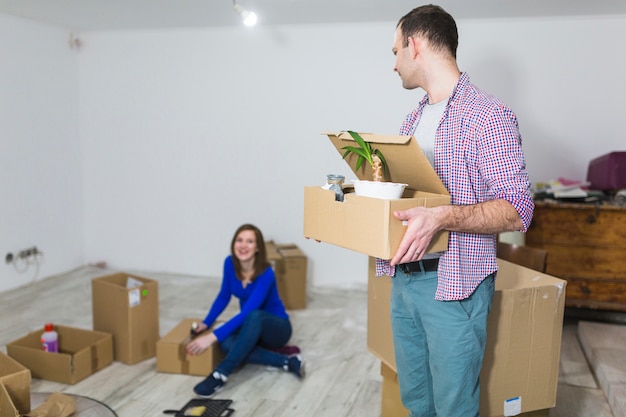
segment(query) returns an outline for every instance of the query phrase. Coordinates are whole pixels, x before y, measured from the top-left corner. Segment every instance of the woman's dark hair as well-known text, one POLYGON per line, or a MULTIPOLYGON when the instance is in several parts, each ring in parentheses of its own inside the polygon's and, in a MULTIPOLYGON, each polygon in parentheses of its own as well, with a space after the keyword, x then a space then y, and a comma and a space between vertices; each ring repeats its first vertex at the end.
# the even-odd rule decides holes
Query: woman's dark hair
POLYGON ((235 256, 234 249, 235 242, 239 234, 243 231, 253 231, 256 239, 257 250, 253 267, 254 269, 251 280, 253 281, 267 269, 270 265, 268 261, 264 239, 262 233, 259 228, 251 224, 242 224, 236 231, 232 239, 230 248, 236 275, 239 280, 243 278, 241 264, 238 258, 235 256))
POLYGON ((430 4, 415 8, 400 19, 397 25, 401 30, 403 38, 403 47, 408 47, 408 37, 421 36, 427 39, 434 51, 447 52, 455 59, 458 45, 458 30, 454 18, 442 8, 438 6, 430 4))

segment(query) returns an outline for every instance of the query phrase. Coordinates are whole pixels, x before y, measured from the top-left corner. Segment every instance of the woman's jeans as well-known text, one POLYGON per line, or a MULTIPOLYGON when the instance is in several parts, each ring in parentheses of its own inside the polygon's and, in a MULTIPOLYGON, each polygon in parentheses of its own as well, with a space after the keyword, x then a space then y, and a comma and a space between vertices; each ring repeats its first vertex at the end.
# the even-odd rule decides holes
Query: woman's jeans
POLYGON ((292 329, 289 319, 279 317, 261 310, 255 310, 248 315, 238 332, 232 334, 221 342, 220 347, 227 357, 217 366, 216 370, 226 376, 230 375, 236 368, 246 363, 251 363, 283 368, 287 362, 287 356, 276 352, 272 351, 283 346, 290 340, 292 329))
POLYGON ((411 417, 479 417, 479 379, 486 342, 486 325, 494 291, 494 274, 487 276, 468 299, 456 301, 438 301, 434 299, 437 286, 437 271, 405 273, 398 268, 392 282, 391 305, 391 320, 399 382, 402 400, 411 417))

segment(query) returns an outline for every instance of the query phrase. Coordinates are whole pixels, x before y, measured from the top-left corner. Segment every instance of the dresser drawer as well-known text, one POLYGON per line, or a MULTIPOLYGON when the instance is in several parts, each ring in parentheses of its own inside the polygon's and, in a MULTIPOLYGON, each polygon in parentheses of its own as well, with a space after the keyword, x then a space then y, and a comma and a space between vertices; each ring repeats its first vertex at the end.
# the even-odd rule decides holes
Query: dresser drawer
POLYGON ((568 278, 566 289, 566 305, 570 307, 622 311, 626 312, 626 280, 613 279, 609 280, 599 280, 591 278, 568 278))
POLYGON ((548 242, 536 244, 527 243, 528 246, 540 248, 547 251, 546 264, 546 273, 561 278, 565 277, 570 278, 582 278, 593 277, 597 279, 608 279, 621 278, 626 281, 626 249, 608 246, 596 246, 581 244, 561 244, 548 242))
POLYGON ((566 306, 573 307, 626 311, 626 208, 613 206, 598 206, 583 204, 561 204, 537 202, 532 223, 526 235, 526 246, 547 250, 546 267, 545 273, 567 280, 566 306))
POLYGON ((599 207, 591 205, 555 204, 537 204, 531 226, 526 237, 526 243, 530 246, 542 243, 551 243, 569 246, 589 245, 603 247, 609 246, 626 247, 626 208, 610 207, 599 207))

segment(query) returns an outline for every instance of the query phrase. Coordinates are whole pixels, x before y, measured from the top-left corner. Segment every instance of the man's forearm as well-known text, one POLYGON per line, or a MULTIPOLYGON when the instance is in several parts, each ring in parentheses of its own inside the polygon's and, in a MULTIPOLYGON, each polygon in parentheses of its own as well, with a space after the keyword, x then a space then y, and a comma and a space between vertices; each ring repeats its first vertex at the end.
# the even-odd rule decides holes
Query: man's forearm
POLYGON ((523 229, 523 224, 517 211, 512 204, 505 200, 501 199, 496 199, 473 205, 453 205, 436 207, 439 212, 437 214, 442 230, 446 230, 458 232, 486 234, 493 234, 510 231, 517 231, 523 229))

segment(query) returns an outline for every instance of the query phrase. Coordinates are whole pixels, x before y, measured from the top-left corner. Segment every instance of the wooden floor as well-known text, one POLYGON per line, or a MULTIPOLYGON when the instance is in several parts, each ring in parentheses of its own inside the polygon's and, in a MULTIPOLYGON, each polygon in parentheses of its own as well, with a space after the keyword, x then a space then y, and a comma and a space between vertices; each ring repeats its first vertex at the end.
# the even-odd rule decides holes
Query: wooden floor
MULTIPOLYGON (((249 365, 231 375, 225 389, 215 397, 233 400, 234 417, 380 417, 381 397, 380 362, 366 349, 367 295, 365 282, 361 289, 310 289, 307 309, 289 311, 294 327, 293 343, 301 347, 307 370, 306 378, 301 381, 290 373, 268 370, 263 366, 249 365)), ((66 385, 55 382, 33 379, 30 392, 66 392, 91 397, 108 405, 121 417, 152 417, 163 415, 164 409, 179 409, 194 397, 192 387, 203 378, 194 376, 157 373, 154 357, 133 366, 116 362, 75 385, 66 385)), ((7 343, 43 326, 46 321, 87 329, 92 329, 91 296, 91 278, 114 272, 94 267, 84 267, 68 273, 46 279, 0 294, 0 349, 5 352, 7 343)), ((614 417, 580 346, 577 320, 565 320, 557 406, 551 410, 550 417, 614 417)), ((158 280, 160 297, 160 331, 163 336, 182 319, 188 317, 203 317, 219 287, 219 279, 137 271, 126 271, 158 280)), ((237 310, 232 303, 224 314, 229 315, 237 310)))

